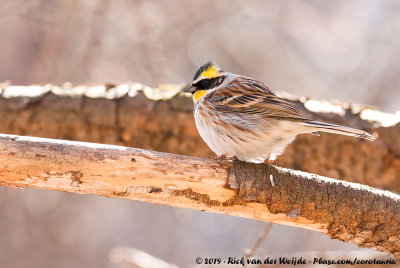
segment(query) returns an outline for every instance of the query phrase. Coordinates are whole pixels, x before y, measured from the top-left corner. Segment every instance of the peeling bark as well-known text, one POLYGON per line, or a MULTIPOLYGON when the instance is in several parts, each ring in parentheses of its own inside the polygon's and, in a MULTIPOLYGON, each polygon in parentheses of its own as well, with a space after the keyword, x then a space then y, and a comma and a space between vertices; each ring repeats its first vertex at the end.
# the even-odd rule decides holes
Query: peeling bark
MULTIPOLYGON (((212 153, 201 139, 196 130, 192 113, 193 104, 189 96, 178 94, 182 87, 170 85, 151 88, 136 83, 116 85, 112 84, 100 85, 73 85, 66 83, 60 86, 54 85, 32 86, 13 86, 0 83, 0 133, 84 141, 121 145, 193 156, 203 157, 212 153)), ((400 193, 400 124, 393 124, 388 127, 379 127, 396 121, 399 116, 383 114, 365 107, 337 102, 320 102, 311 99, 286 96, 290 98, 311 118, 363 129, 379 137, 375 142, 367 142, 353 138, 330 134, 323 134, 319 137, 305 134, 298 137, 277 160, 280 166, 364 184, 400 193), (368 111, 376 114, 372 120, 363 120, 368 111)))
POLYGON ((236 216, 294 226, 323 232, 333 238, 352 243, 361 247, 371 247, 400 257, 400 196, 392 193, 353 183, 341 181, 293 170, 261 164, 253 164, 235 160, 231 162, 191 157, 118 146, 6 135, 0 135, 0 184, 12 186, 31 187, 84 194, 88 194, 127 199, 236 216))

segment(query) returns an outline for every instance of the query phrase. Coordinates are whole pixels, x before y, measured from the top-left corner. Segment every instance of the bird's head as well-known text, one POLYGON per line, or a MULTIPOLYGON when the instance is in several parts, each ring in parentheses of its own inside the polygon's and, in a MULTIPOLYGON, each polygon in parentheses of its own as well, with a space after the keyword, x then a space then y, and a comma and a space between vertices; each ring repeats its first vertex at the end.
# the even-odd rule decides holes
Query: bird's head
POLYGON ((226 77, 226 75, 214 62, 210 61, 205 64, 201 66, 195 74, 193 80, 191 84, 182 91, 192 93, 194 102, 196 103, 207 95, 215 91, 218 87, 224 80, 226 77))

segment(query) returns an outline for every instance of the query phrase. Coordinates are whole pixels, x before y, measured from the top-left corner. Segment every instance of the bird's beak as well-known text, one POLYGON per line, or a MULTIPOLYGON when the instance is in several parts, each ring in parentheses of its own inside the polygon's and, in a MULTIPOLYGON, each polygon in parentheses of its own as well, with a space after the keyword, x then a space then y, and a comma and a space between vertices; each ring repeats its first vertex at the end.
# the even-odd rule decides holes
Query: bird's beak
POLYGON ((191 93, 195 93, 193 92, 197 89, 191 84, 187 86, 183 91, 184 92, 191 93))

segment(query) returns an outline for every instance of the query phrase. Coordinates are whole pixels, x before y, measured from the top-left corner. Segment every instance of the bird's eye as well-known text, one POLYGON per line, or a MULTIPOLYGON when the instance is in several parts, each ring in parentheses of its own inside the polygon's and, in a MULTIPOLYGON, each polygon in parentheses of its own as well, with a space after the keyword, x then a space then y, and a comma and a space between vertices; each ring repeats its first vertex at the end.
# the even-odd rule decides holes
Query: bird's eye
POLYGON ((208 88, 210 86, 211 82, 209 79, 205 79, 201 81, 200 82, 200 87, 203 88, 208 88))

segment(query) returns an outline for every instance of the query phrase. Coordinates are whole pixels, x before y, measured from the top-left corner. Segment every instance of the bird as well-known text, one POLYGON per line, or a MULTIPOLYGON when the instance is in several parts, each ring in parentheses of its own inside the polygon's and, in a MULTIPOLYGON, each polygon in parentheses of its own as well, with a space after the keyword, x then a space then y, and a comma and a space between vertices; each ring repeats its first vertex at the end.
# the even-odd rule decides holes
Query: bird
POLYGON ((183 91, 192 94, 194 105, 193 113, 196 127, 201 137, 211 150, 220 158, 236 158, 242 161, 257 163, 264 163, 271 164, 278 156, 284 152, 285 147, 293 141, 298 134, 310 133, 319 136, 318 132, 325 132, 350 136, 373 141, 374 137, 365 131, 344 126, 309 119, 289 100, 279 96, 264 83, 248 77, 224 71, 213 61, 208 61, 197 70, 192 81, 183 91))

